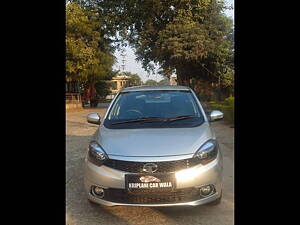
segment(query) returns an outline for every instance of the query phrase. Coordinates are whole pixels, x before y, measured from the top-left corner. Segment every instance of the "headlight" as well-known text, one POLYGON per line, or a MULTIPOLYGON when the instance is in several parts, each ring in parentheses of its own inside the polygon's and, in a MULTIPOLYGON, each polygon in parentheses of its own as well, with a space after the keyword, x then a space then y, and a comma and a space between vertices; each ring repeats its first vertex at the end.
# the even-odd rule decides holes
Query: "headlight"
POLYGON ((204 165, 212 161, 217 157, 218 151, 218 144, 216 140, 210 140, 206 142, 199 148, 199 150, 195 153, 194 158, 198 158, 200 161, 200 163, 204 165))
POLYGON ((88 160, 94 164, 98 166, 101 166, 106 159, 108 158, 106 154, 103 149, 102 149, 98 143, 93 141, 89 145, 88 156, 88 160))

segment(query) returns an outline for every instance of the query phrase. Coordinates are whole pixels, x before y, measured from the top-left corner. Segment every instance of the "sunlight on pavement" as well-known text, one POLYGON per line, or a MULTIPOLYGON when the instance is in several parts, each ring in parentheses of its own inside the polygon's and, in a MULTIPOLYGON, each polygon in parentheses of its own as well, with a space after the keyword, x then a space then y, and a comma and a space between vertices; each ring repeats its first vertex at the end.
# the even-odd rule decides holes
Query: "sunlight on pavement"
POLYGON ((71 218, 68 214, 67 212, 66 215, 66 225, 75 225, 76 224, 71 218))
POLYGON ((176 224, 176 221, 170 217, 169 217, 158 211, 154 208, 142 207, 125 207, 122 206, 118 207, 114 207, 106 209, 110 212, 110 213, 126 222, 130 225, 140 225, 142 220, 144 225, 149 224, 162 224, 166 225, 171 224, 176 224), (148 214, 149 218, 145 218, 148 214), (147 222, 144 221, 146 220, 147 222))

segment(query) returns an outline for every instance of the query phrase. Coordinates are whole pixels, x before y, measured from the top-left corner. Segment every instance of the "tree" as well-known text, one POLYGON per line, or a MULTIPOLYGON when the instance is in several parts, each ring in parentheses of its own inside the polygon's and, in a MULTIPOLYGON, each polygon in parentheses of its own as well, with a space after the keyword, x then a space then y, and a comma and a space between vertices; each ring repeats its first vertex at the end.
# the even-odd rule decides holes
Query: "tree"
POLYGON ((107 95, 111 94, 111 90, 110 89, 114 83, 109 82, 112 78, 112 77, 116 76, 119 72, 120 71, 110 71, 105 77, 105 79, 97 81, 95 84, 96 94, 97 92, 97 97, 100 99, 104 99, 107 95))
POLYGON ((124 72, 124 75, 131 77, 129 79, 129 86, 138 86, 142 84, 142 82, 140 76, 138 74, 134 74, 130 72, 124 72))
POLYGON ((88 78, 88 68, 98 63, 96 59, 96 54, 95 50, 88 40, 92 40, 96 38, 93 34, 92 30, 93 30, 85 11, 79 7, 76 3, 68 3, 66 10, 66 48, 66 75, 68 81, 86 81, 88 78))
POLYGON ((105 80, 101 80, 96 83, 95 82, 95 87, 97 95, 97 96, 99 99, 103 99, 108 95, 111 93, 110 88, 111 87, 110 83, 109 83, 105 80))
POLYGON ((160 66, 160 73, 169 78, 171 74, 176 73, 178 84, 181 85, 193 86, 193 80, 203 80, 219 84, 218 89, 232 87, 232 85, 228 85, 234 73, 233 60, 233 34, 232 21, 224 15, 225 3, 221 0, 182 0, 178 1, 170 0, 151 0, 147 1, 137 0, 85 0, 85 4, 103 16, 101 21, 105 24, 107 36, 110 36, 112 41, 119 42, 120 40, 127 41, 130 45, 136 49, 136 55, 138 60, 142 62, 143 67, 148 71, 154 70, 154 63, 160 66))
POLYGON ((143 84, 146 85, 152 85, 150 86, 158 85, 158 84, 155 80, 149 79, 143 84))
POLYGON ((158 85, 162 86, 165 85, 170 85, 170 82, 168 78, 166 78, 162 79, 162 80, 158 82, 158 85))
POLYGON ((161 68, 161 74, 168 76, 174 72, 177 74, 178 84, 191 85, 190 79, 202 79, 214 82, 218 82, 219 78, 225 79, 224 75, 229 68, 233 69, 228 60, 232 58, 231 48, 229 38, 232 28, 232 24, 228 18, 223 14, 223 10, 226 8, 223 1, 215 0, 182 0, 178 1, 168 0, 153 0, 149 1, 133 0, 109 0, 101 1, 93 0, 92 2, 97 2, 97 6, 101 12, 108 13, 107 16, 112 15, 120 36, 136 49, 137 59, 141 61, 145 69, 149 71, 154 68, 154 63, 158 63, 161 68))
MULTIPOLYGON (((108 89, 107 85, 103 85, 102 80, 110 79, 109 75, 112 70, 112 66, 115 60, 113 53, 114 49, 109 45, 111 44, 105 37, 106 34, 102 32, 102 28, 106 25, 101 23, 101 15, 95 11, 85 8, 75 2, 68 2, 66 9, 66 73, 67 81, 77 81, 84 90, 90 90, 89 93, 95 93, 100 91, 99 87, 108 89), (95 88, 97 83, 97 91, 90 91, 95 88)), ((88 98, 96 98, 96 95, 92 94, 92 96, 88 96, 88 98)))

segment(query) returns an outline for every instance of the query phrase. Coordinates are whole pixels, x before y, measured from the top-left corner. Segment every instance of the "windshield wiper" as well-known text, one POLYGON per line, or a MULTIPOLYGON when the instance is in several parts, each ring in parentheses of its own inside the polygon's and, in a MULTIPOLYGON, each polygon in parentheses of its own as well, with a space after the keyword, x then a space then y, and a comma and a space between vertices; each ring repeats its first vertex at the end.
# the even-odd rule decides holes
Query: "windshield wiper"
POLYGON ((170 118, 154 117, 146 117, 140 118, 129 120, 117 122, 111 124, 111 125, 115 125, 127 123, 144 122, 154 122, 156 121, 169 122, 181 120, 192 118, 198 118, 192 115, 182 115, 184 116, 179 116, 170 118))
POLYGON ((161 121, 163 121, 167 120, 165 118, 157 117, 142 117, 144 118, 140 118, 129 120, 118 122, 113 123, 110 125, 115 125, 120 124, 127 123, 142 122, 140 121, 145 122, 161 121))
POLYGON ((198 118, 196 116, 190 115, 182 115, 184 116, 179 116, 171 118, 170 118, 166 121, 174 121, 186 119, 193 118, 198 118))

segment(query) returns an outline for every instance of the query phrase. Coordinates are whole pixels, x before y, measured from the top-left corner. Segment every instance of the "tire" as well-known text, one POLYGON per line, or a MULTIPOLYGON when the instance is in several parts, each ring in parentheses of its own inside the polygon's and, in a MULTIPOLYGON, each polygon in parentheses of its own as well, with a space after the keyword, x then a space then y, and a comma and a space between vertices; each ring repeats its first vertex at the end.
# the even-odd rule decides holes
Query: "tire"
POLYGON ((222 191, 221 194, 219 198, 207 204, 210 205, 219 205, 221 203, 222 199, 222 191))

